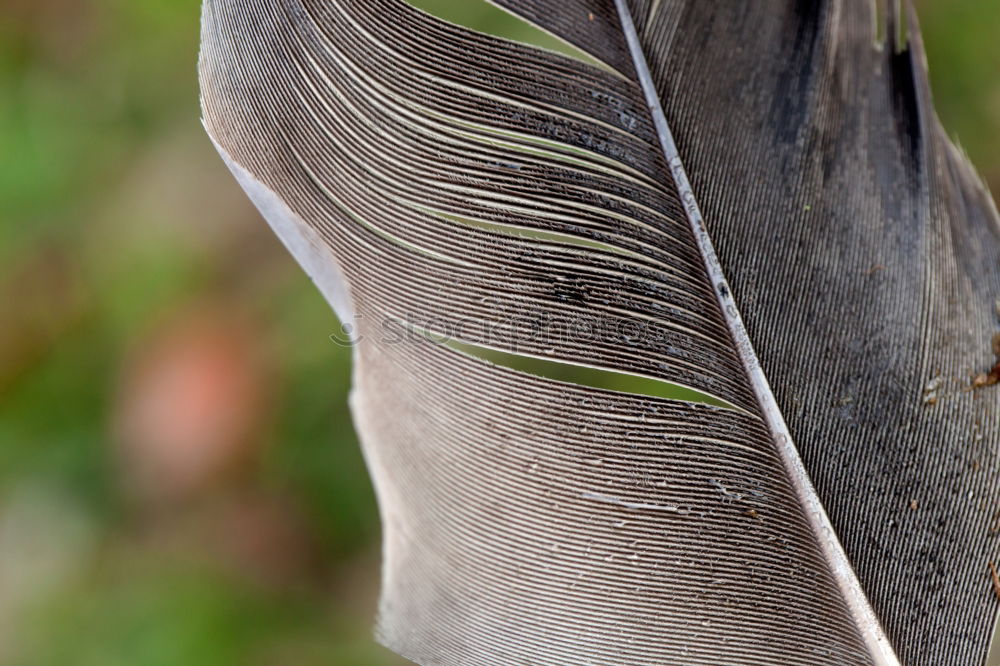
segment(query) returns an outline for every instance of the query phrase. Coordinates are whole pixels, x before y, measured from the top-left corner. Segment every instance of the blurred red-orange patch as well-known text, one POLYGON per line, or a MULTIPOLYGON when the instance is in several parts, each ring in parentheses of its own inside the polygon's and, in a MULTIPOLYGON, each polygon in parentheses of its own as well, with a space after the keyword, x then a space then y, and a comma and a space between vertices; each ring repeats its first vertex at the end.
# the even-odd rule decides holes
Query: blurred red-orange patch
POLYGON ((154 501, 180 499, 213 485, 252 462, 257 451, 268 405, 267 388, 269 372, 261 350, 262 344, 251 325, 240 317, 213 307, 185 313, 161 326, 135 350, 126 364, 118 396, 116 412, 116 429, 126 486, 140 498, 154 501))

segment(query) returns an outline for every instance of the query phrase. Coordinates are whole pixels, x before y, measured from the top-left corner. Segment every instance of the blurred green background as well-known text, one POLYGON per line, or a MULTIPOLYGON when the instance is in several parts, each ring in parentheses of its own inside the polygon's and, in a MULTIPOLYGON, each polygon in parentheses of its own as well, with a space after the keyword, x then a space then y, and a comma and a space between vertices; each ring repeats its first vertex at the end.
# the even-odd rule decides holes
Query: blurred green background
MULTIPOLYGON (((199 0, 0 0, 0 548, 0 665, 205 666, 234 664, 376 666, 402 663, 370 639, 379 571, 377 511, 347 411, 349 354, 327 338, 339 324, 239 191, 199 126, 196 73, 199 0)), ((1000 3, 993 0, 924 0, 921 11, 939 112, 996 192, 1000 190, 1000 3)), ((470 1, 437 0, 482 29, 511 30, 512 23, 470 1)))

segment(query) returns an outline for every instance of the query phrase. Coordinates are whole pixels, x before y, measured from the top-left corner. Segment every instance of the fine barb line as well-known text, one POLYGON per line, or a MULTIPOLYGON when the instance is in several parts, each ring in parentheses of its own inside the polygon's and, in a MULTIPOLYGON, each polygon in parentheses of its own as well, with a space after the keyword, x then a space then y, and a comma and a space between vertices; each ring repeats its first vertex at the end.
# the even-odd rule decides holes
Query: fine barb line
POLYGON ((809 478, 749 337, 716 253, 668 123, 626 0, 614 0, 640 84, 649 107, 663 153, 675 183, 721 308, 775 444, 797 492, 812 527, 862 636, 878 666, 901 666, 899 661, 862 587, 809 478))

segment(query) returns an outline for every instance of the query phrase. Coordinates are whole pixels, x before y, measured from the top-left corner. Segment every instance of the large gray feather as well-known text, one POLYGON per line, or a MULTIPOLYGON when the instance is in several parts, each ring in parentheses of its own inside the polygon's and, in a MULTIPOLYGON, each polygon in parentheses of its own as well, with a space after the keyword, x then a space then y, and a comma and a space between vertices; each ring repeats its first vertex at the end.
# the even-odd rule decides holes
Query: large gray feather
POLYGON ((987 568, 998 556, 1000 386, 972 386, 997 363, 990 341, 1000 328, 1000 222, 988 194, 933 117, 915 17, 908 16, 910 47, 876 43, 873 8, 863 0, 724 2, 692 0, 506 0, 496 2, 570 42, 605 65, 603 69, 442 23, 397 0, 205 0, 201 72, 205 124, 229 166, 355 334, 355 384, 352 407, 379 498, 385 534, 379 637, 420 664, 748 664, 961 666, 984 663, 997 607, 987 568), (709 395, 705 402, 672 400, 568 384, 497 366, 442 342, 444 336, 465 345, 668 381, 709 395))

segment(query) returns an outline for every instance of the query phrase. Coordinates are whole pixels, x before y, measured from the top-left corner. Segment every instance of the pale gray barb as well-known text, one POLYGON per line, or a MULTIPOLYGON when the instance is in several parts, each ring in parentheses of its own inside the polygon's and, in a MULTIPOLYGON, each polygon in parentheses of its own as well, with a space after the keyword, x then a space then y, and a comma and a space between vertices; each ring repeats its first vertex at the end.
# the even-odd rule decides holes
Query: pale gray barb
POLYGON ((1000 541, 990 532, 1000 508, 1000 387, 971 388, 971 376, 991 369, 1000 279, 1000 225, 993 202, 933 117, 915 15, 908 18, 910 45, 874 45, 874 14, 868 0, 771 0, 757 4, 685 0, 495 0, 606 65, 608 70, 446 24, 395 0, 205 0, 201 70, 205 124, 238 177, 324 293, 357 327, 352 408, 378 495, 385 533, 379 638, 421 665, 677 664, 983 666, 997 607, 985 564, 1000 560, 1000 541), (460 342, 657 379, 694 388, 737 409, 575 386, 492 365, 419 336, 389 346, 368 326, 403 317, 463 324, 460 342), (639 321, 641 334, 579 340, 561 333, 583 323, 623 332, 639 321))
POLYGON ((617 505, 626 508, 639 511, 647 510, 651 511, 686 512, 682 508, 674 504, 655 504, 644 502, 629 501, 624 499, 594 492, 587 491, 580 494, 582 498, 617 505))

